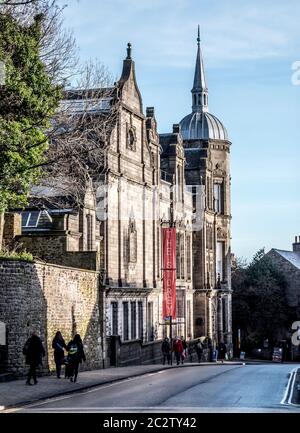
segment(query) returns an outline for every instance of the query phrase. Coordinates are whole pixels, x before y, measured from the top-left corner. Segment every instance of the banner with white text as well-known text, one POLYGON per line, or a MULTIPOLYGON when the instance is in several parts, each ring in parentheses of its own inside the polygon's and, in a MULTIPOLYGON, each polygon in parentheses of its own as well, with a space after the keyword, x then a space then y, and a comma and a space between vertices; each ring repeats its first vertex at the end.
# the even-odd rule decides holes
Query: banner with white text
POLYGON ((176 318, 176 228, 162 228, 163 242, 163 318, 164 320, 168 317, 172 316, 172 320, 176 318))

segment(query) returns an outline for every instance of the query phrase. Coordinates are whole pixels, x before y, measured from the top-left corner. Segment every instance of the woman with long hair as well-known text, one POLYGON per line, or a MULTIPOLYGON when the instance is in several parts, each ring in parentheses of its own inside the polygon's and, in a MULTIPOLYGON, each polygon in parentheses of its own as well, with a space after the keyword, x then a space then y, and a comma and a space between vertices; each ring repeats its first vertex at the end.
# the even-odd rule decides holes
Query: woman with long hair
POLYGON ((54 338, 52 343, 52 347, 54 350, 54 359, 55 361, 57 378, 60 379, 61 369, 62 363, 63 365, 64 355, 64 349, 67 349, 67 347, 60 331, 57 331, 54 338))
POLYGON ((77 380, 78 375, 79 365, 82 361, 86 361, 86 359, 81 338, 79 334, 76 334, 73 339, 68 343, 67 347, 68 353, 69 369, 69 373, 70 381, 72 382, 76 382, 77 380))

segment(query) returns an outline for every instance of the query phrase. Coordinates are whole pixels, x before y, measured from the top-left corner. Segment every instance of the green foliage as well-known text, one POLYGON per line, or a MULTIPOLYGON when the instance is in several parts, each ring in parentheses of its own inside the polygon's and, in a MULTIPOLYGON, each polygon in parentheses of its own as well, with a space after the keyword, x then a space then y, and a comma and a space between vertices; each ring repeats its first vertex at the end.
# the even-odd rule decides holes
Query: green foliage
POLYGON ((13 260, 23 260, 29 262, 33 262, 34 260, 33 255, 30 253, 26 251, 18 252, 14 251, 10 252, 8 251, 4 251, 0 250, 0 259, 13 260))
POLYGON ((41 34, 41 23, 43 16, 37 16, 33 24, 27 27, 18 25, 11 16, 0 14, 0 58, 5 64, 5 85, 0 88, 0 212, 9 207, 25 205, 31 185, 36 182, 40 174, 40 167, 45 161, 45 152, 48 145, 47 134, 50 124, 49 122, 59 104, 61 89, 52 83, 47 74, 39 52, 39 42, 41 34))
POLYGON ((293 313, 288 306, 286 296, 286 282, 283 274, 279 272, 270 259, 265 253, 264 249, 260 249, 255 255, 251 263, 247 266, 236 266, 232 274, 233 302, 233 323, 235 329, 241 329, 244 336, 244 342, 248 348, 254 347, 260 345, 264 339, 269 339, 270 343, 275 343, 284 330, 291 326, 293 313))

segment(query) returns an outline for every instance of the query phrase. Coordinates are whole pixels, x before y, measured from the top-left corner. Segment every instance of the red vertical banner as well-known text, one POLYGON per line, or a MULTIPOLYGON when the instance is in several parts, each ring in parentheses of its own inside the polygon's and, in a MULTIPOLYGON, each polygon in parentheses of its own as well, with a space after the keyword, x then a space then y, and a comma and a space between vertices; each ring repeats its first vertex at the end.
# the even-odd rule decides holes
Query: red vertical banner
POLYGON ((163 240, 163 319, 169 316, 172 316, 172 320, 176 318, 176 228, 162 228, 163 240))

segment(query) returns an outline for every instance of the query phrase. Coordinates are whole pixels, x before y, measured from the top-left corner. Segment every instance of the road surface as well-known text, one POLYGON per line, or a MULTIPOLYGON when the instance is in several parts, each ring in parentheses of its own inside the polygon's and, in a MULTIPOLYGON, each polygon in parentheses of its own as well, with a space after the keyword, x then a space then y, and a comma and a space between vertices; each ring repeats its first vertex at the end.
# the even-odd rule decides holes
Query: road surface
POLYGON ((300 412, 300 406, 282 404, 287 395, 290 374, 294 369, 296 365, 286 364, 275 364, 196 366, 165 370, 116 383, 101 386, 85 391, 36 403, 17 410, 23 412, 102 412, 148 412, 170 412, 266 412, 300 412))

